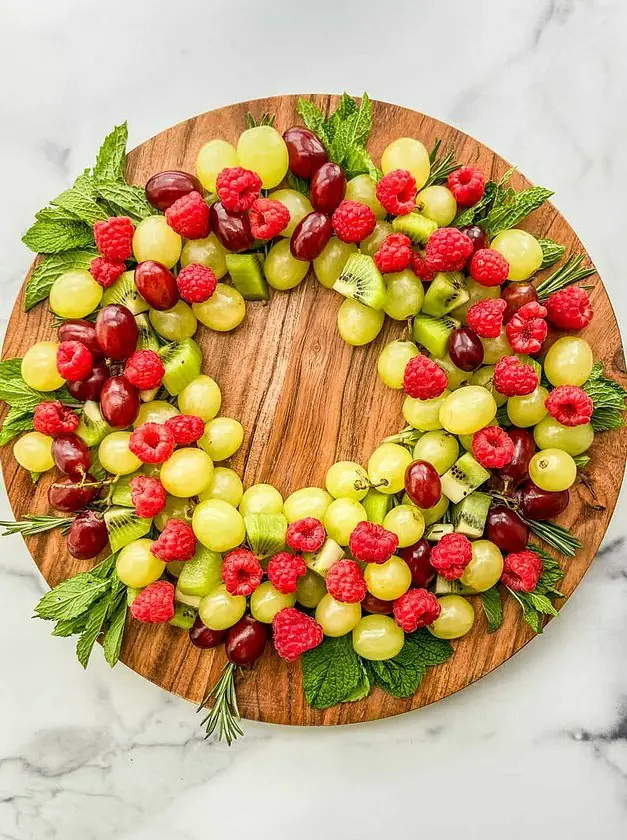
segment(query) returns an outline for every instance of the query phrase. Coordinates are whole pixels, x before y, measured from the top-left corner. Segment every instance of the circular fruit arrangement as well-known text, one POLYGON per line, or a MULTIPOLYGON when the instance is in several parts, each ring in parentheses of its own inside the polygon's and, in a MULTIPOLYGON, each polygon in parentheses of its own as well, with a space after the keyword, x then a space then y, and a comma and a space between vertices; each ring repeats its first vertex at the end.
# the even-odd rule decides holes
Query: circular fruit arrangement
MULTIPOLYGON (((554 519, 567 510, 575 487, 584 487, 591 512, 602 507, 586 469, 600 433, 622 427, 626 391, 604 372, 582 332, 594 318, 583 255, 517 227, 552 194, 541 187, 514 190, 510 170, 493 179, 436 144, 429 152, 419 137, 390 137, 378 161, 366 149, 374 118, 371 101, 344 96, 327 116, 309 99, 298 99, 299 125, 277 125, 274 115, 249 116, 235 144, 210 136, 198 144, 195 171, 154 172, 141 188, 125 181, 126 126, 117 127, 104 141, 94 166, 39 213, 23 241, 42 256, 26 284, 27 310, 47 299, 56 327, 18 358, 0 362, 0 398, 10 405, 0 436, 34 480, 54 469, 47 496, 49 509, 4 526, 27 536, 61 529, 70 556, 87 563, 41 599, 35 614, 55 623, 54 635, 78 635, 77 655, 84 666, 98 638, 110 665, 118 660, 128 622, 176 627, 189 638, 188 652, 224 647, 226 665, 204 700, 205 726, 230 742, 238 735, 237 677, 271 647, 287 664, 300 660, 305 699, 315 710, 360 701, 376 687, 399 699, 415 695, 427 671, 447 661, 481 615, 486 634, 496 632, 513 606, 536 633, 547 616, 556 615, 562 577, 581 542, 554 519), (195 338, 199 324, 217 334, 230 333, 285 292, 315 282, 343 297, 337 316, 337 340, 355 349, 375 342, 387 321, 398 324, 399 336, 381 347, 376 365, 381 385, 403 395, 401 430, 380 440, 363 464, 345 459, 328 464, 323 487, 304 486, 285 496, 271 482, 245 486, 231 462, 250 432, 236 417, 224 416, 216 359, 205 356, 195 338)), ((244 355, 228 362, 241 365, 241 388, 254 387, 255 364, 244 355)))

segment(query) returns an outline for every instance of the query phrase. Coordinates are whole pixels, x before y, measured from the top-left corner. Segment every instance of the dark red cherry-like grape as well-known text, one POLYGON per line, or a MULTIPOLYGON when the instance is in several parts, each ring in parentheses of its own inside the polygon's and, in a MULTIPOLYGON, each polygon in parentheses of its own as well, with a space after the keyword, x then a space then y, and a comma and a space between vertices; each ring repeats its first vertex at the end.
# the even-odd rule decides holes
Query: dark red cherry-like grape
POLYGON ((413 545, 400 549, 398 553, 410 568, 412 575, 412 586, 420 588, 426 588, 435 577, 436 573, 434 568, 430 565, 431 545, 426 539, 421 539, 413 545))
POLYGON ((100 400, 101 413, 106 421, 110 425, 117 428, 125 428, 131 425, 137 417, 140 406, 139 391, 122 376, 116 376, 110 378, 105 384, 102 390, 100 400))
POLYGON ((557 492, 543 490, 535 485, 532 481, 528 479, 517 491, 515 497, 520 507, 523 516, 531 520, 539 520, 552 519, 564 511, 569 503, 569 491, 565 490, 557 492))
POLYGON ((145 185, 145 193, 147 201, 158 210, 165 211, 180 198, 194 191, 202 192, 202 186, 196 177, 186 172, 180 171, 163 171, 152 176, 145 185))
POLYGON ((309 129, 297 126, 285 130, 283 137, 288 149, 290 171, 301 178, 310 179, 321 165, 328 161, 328 155, 320 139, 309 129))
POLYGON ((485 231, 477 225, 472 225, 460 228, 461 232, 466 234, 470 238, 473 243, 473 253, 483 248, 487 247, 487 237, 485 231))
POLYGON ((138 264, 134 273, 135 284, 140 294, 152 308, 161 311, 170 309, 177 303, 179 296, 177 285, 173 274, 167 267, 157 261, 147 260, 138 264))
POLYGON ((423 460, 416 460, 409 464, 405 472, 404 483, 406 491, 411 501, 420 508, 429 508, 435 505, 440 499, 442 492, 440 477, 432 464, 423 460))
POLYGON ((110 372, 108 366, 103 362, 95 364, 90 374, 86 379, 75 382, 66 382, 67 386, 70 393, 74 398, 82 402, 90 400, 95 401, 99 401, 104 384, 110 376, 110 372))
POLYGON ((84 441, 76 435, 71 433, 57 435, 52 444, 52 454, 55 464, 59 470, 67 475, 80 479, 88 470, 91 465, 91 451, 84 441))
POLYGON ((118 361, 122 361, 130 357, 135 350, 138 336, 138 328, 134 317, 129 309, 119 304, 109 304, 101 309, 97 316, 95 329, 99 344, 106 357, 118 361))
POLYGON ((474 331, 467 327, 460 327, 452 331, 449 337, 449 354, 454 364, 459 368, 464 371, 470 372, 476 369, 482 364, 484 356, 484 349, 480 339, 474 331))
POLYGON ((333 231, 331 218, 323 213, 314 211, 303 218, 293 232, 290 242, 290 249, 293 256, 299 260, 311 262, 319 256, 329 240, 333 231))
POLYGON ((251 616, 246 615, 227 631, 225 649, 228 660, 237 666, 250 665, 260 657, 264 650, 268 635, 267 625, 258 621, 251 616))
POLYGON ((210 228, 224 247, 231 252, 239 252, 249 249, 255 240, 251 230, 248 214, 238 215, 230 212, 219 202, 215 202, 210 209, 210 228))
POLYGON ((346 191, 346 178, 341 168, 335 163, 328 162, 319 167, 311 179, 310 190, 310 198, 314 210, 331 215, 343 199, 346 191))
POLYGON ((485 534, 486 538, 494 543, 504 552, 515 552, 523 550, 527 544, 529 536, 529 527, 515 511, 503 505, 499 505, 490 508, 486 523, 485 534))
POLYGON ((81 319, 63 321, 63 323, 58 329, 59 342, 70 341, 78 341, 88 348, 92 355, 95 361, 100 361, 103 357, 103 352, 98 342, 94 323, 81 319))
POLYGON ((69 553, 77 559, 90 559, 98 555, 104 548, 108 541, 107 529, 102 515, 94 511, 84 511, 76 516, 69 529, 66 540, 69 553))
POLYGON ((394 603, 393 601, 386 601, 378 598, 368 592, 361 604, 362 610, 370 613, 385 614, 392 614, 394 603))
POLYGON ((48 501, 51 507, 62 512, 76 512, 94 500, 100 491, 100 484, 89 473, 79 479, 68 476, 59 476, 50 486, 48 492, 48 501))
POLYGON ((189 636, 190 640, 197 648, 208 649, 216 647, 220 645, 224 642, 226 636, 226 632, 222 630, 218 631, 210 629, 201 621, 200 617, 197 617, 189 631, 189 636))
POLYGON ((536 449, 535 443, 533 435, 529 430, 520 428, 511 428, 506 431, 514 444, 514 452, 511 462, 500 469, 500 476, 510 482, 517 484, 524 480, 528 477, 528 471, 529 463, 536 449))
POLYGON ((507 304, 503 317, 503 323, 507 324, 518 310, 524 305, 531 302, 538 301, 538 295, 532 283, 511 283, 503 288, 501 295, 507 304))

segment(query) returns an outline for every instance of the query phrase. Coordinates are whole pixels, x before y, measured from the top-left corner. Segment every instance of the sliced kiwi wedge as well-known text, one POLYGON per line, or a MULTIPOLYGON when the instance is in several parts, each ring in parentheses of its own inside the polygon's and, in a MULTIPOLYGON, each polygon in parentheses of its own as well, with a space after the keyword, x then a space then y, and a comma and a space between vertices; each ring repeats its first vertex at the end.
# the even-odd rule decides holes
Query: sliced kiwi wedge
POLYGON ((179 602, 175 604, 175 613, 172 619, 168 623, 173 626, 183 629, 188 630, 193 626, 197 614, 197 610, 193 607, 179 602))
POLYGON ((202 600, 200 596, 186 594, 181 591, 177 583, 175 590, 175 602, 183 604, 193 608, 197 610, 202 600))
POLYGON ((403 233, 411 239, 414 244, 419 245, 424 245, 430 236, 438 227, 437 223, 430 219, 416 212, 413 212, 405 215, 396 217, 392 222, 392 226, 395 232, 403 233))
POLYGON ((451 332, 460 326, 460 322, 447 316, 437 318, 421 312, 413 318, 413 338, 426 349, 436 359, 443 357, 448 352, 448 342, 451 332))
POLYGON ((160 354, 165 370, 165 374, 163 378, 163 385, 171 395, 177 395, 189 384, 200 375, 202 363, 202 352, 198 344, 192 338, 187 338, 182 341, 170 343, 161 348, 160 354))
POLYGON ((75 433, 90 447, 98 445, 114 429, 104 420, 98 403, 94 401, 88 401, 84 403, 80 421, 75 433))
POLYGON ((450 581, 440 575, 438 575, 436 579, 435 590, 435 595, 457 594, 462 593, 463 587, 459 580, 452 580, 450 581))
POLYGON ((461 272, 438 272, 429 286, 426 292, 421 312, 436 317, 440 317, 466 302, 470 297, 466 287, 464 277, 461 272))
POLYGON ((134 275, 134 271, 130 270, 125 272, 104 292, 101 305, 118 304, 123 305, 135 315, 148 311, 149 305, 141 296, 135 284, 134 275))
POLYGON ((455 529, 452 523, 436 523, 427 528, 424 534, 425 539, 432 542, 437 542, 445 536, 453 533, 455 529))
POLYGON ((391 499, 390 495, 384 494, 375 489, 370 489, 364 498, 361 502, 366 511, 369 522, 381 525, 386 515, 389 511, 391 503, 391 499))
POLYGON ((130 508, 119 506, 112 506, 105 511, 104 518, 108 533, 110 546, 113 553, 134 541, 148 535, 152 525, 152 519, 139 517, 130 508))
POLYGON ((244 515, 244 522, 246 530, 248 544, 252 552, 261 560, 267 558, 280 551, 284 548, 287 528, 287 518, 282 514, 258 514, 244 515))
POLYGON ((451 513, 451 518, 457 532, 472 538, 478 538, 482 536, 491 502, 491 496, 476 490, 458 503, 453 505, 451 513))
POLYGON ((357 253, 350 256, 332 288, 346 297, 354 300, 376 310, 381 310, 385 304, 387 292, 384 280, 372 257, 361 253, 357 253))
POLYGON ((333 564, 345 556, 345 551, 337 542, 330 538, 327 538, 319 551, 314 554, 303 554, 307 567, 324 577, 333 564))
POLYGON ((490 477, 490 473, 479 464, 470 452, 465 452, 450 469, 441 476, 442 493, 456 505, 472 493, 490 477))
POLYGON ((132 478, 140 473, 135 473, 130 475, 117 477, 118 478, 113 488, 111 499, 112 504, 128 508, 133 508, 133 503, 132 503, 130 482, 132 478))
POLYGON ((269 288, 263 272, 259 258, 256 254, 234 254, 226 253, 226 263, 233 285, 247 301, 269 300, 269 288))
POLYGON ((161 346, 156 333, 151 324, 148 315, 142 312, 134 317, 138 328, 138 332, 137 349, 149 349, 158 352, 161 346))
POLYGON ((185 595, 204 597, 222 582, 222 558, 220 554, 201 545, 197 550, 193 558, 185 563, 178 578, 178 590, 185 595))

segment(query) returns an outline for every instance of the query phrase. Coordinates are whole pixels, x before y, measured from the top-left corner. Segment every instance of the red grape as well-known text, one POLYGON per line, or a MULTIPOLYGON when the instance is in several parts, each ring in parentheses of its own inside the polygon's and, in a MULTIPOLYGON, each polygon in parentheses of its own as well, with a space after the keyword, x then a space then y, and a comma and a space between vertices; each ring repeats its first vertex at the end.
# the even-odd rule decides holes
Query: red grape
POLYGON ((138 391, 124 376, 116 376, 110 378, 103 387, 100 399, 100 405, 103 418, 112 426, 118 428, 125 428, 131 425, 137 417, 140 406, 140 401, 138 391))
POLYGON ((569 491, 565 490, 557 492, 543 490, 535 485, 532 481, 528 479, 517 491, 515 497, 521 509, 523 516, 532 520, 539 520, 552 519, 564 511, 569 503, 569 491))
POLYGON ((461 232, 466 234, 473 242, 473 253, 483 248, 487 247, 487 237, 485 231, 477 225, 473 225, 460 228, 461 232))
POLYGON ((224 248, 232 252, 238 252, 246 250, 252 246, 254 239, 251 229, 248 215, 239 215, 230 212, 219 202, 215 202, 210 209, 210 227, 224 248))
POLYGON ((314 211, 303 218, 295 228, 290 241, 290 249, 293 256, 299 260, 311 262, 319 256, 329 240, 333 231, 331 218, 323 213, 314 211))
POLYGON ((58 434, 52 442, 52 454, 55 464, 60 471, 75 478, 81 478, 88 470, 91 465, 91 451, 84 441, 76 435, 70 434, 58 434))
POLYGON ((221 630, 218 631, 207 628, 198 616, 189 631, 189 636, 190 640, 197 648, 208 649, 216 647, 220 645, 224 642, 226 635, 225 631, 221 630))
POLYGON ((420 588, 426 588, 435 577, 435 569, 430 565, 431 545, 426 539, 421 539, 413 545, 400 549, 398 553, 410 568, 412 575, 412 586, 420 588))
POLYGON ((411 501, 421 508, 429 508, 435 505, 440 499, 442 492, 440 477, 432 464, 422 460, 416 460, 409 464, 405 472, 404 482, 406 491, 411 501))
POLYGON ((225 649, 228 660, 237 666, 250 665, 260 657, 264 650, 268 635, 267 626, 248 615, 246 615, 227 631, 225 649))
POLYGON ((69 476, 62 476, 56 479, 50 486, 48 492, 48 501, 51 507, 62 512, 73 512, 81 509, 94 500, 100 490, 100 485, 93 476, 88 473, 78 480, 69 476))
POLYGON ((529 533, 529 527, 515 511, 503 505, 497 505, 490 509, 487 517, 485 534, 486 538, 494 543, 504 552, 515 552, 523 550, 527 544, 529 533))
POLYGON ((138 334, 138 328, 134 317, 130 310, 120 304, 109 304, 101 309, 97 316, 95 329, 99 344, 106 356, 117 361, 122 361, 130 357, 135 350, 138 334))
POLYGON ((514 445, 514 453, 511 462, 500 469, 500 476, 505 479, 517 484, 524 480, 528 477, 528 466, 536 448, 533 434, 528 430, 515 427, 506 430, 514 445))
POLYGON ((462 370, 469 372, 474 370, 482 364, 484 355, 484 349, 480 339, 473 330, 467 327, 461 327, 452 331, 449 337, 449 354, 451 359, 456 366, 462 370))
POLYGON ((534 286, 530 283, 513 283, 506 286, 502 291, 501 297, 508 303, 503 316, 503 323, 507 324, 518 310, 524 305, 531 302, 538 301, 538 295, 534 286))
POLYGON ((160 263, 152 260, 147 260, 138 264, 134 274, 135 284, 140 294, 152 308, 161 311, 170 309, 175 305, 179 298, 178 288, 174 276, 170 270, 160 263))
POLYGON ((90 559, 101 553, 108 541, 108 535, 106 526, 102 515, 94 511, 84 511, 76 516, 69 529, 66 540, 69 553, 77 559, 90 559))
POLYGON ((328 160, 328 155, 320 139, 309 129, 298 126, 285 130, 283 137, 288 149, 290 171, 301 178, 310 179, 322 164, 328 160))
POLYGON ((158 210, 164 211, 180 198, 194 191, 202 192, 202 186, 196 177, 183 171, 162 171, 152 176, 145 185, 145 193, 147 201, 158 210))
POLYGON ((391 614, 393 610, 394 601, 387 601, 380 599, 368 592, 361 604, 363 610, 370 613, 385 614, 391 614))
POLYGON ((340 167, 334 163, 324 163, 314 174, 310 185, 310 197, 314 210, 331 215, 343 199, 346 191, 346 178, 340 167))
POLYGON ((90 400, 95 401, 99 400, 104 384, 110 376, 110 372, 105 362, 95 364, 88 378, 75 382, 67 382, 67 386, 70 393, 74 398, 82 402, 90 400))
POLYGON ((97 339, 95 325, 87 320, 79 319, 66 321, 58 328, 59 342, 76 340, 83 344, 92 354, 95 361, 100 361, 103 357, 103 353, 97 339))

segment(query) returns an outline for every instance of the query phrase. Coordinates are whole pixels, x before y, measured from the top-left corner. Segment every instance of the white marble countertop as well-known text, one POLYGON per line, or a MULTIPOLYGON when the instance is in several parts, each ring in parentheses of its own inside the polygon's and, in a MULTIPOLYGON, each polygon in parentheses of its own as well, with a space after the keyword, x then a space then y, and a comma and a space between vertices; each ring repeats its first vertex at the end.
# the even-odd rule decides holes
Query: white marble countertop
MULTIPOLYGON (((71 640, 51 639, 48 626, 29 618, 44 585, 19 538, 1 543, 0 837, 14 840, 103 840, 109 838, 188 840, 253 836, 259 839, 426 836, 521 840, 529 836, 622 839, 627 825, 627 532, 624 497, 598 558, 560 619, 512 660, 473 687, 430 708, 392 720, 329 730, 245 724, 246 737, 233 748, 203 742, 192 707, 141 679, 121 665, 112 674, 97 654, 85 675, 74 657, 71 640)), ((627 7, 622 0, 454 0, 438 3, 402 0, 386 5, 374 0, 265 0, 107 0, 0 0, 0 149, 2 196, 0 207, 0 315, 3 327, 31 256, 18 240, 35 212, 91 160, 99 141, 113 124, 129 118, 132 145, 193 114, 241 99, 286 92, 347 90, 407 105, 458 125, 510 159, 534 181, 556 189, 556 203, 583 239, 603 276, 622 324, 627 323, 627 298, 620 255, 624 240, 627 119, 625 112, 627 7)), ((4 493, 0 515, 9 514, 4 493)))

